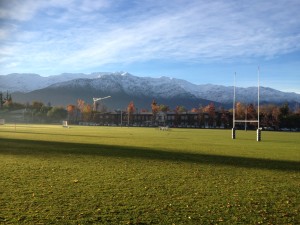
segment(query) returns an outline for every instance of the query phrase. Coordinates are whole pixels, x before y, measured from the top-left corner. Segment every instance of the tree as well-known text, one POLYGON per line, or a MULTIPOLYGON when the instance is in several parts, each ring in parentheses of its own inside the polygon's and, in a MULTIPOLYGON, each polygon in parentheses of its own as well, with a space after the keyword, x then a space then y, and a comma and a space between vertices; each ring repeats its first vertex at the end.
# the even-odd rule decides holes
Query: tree
POLYGON ((280 110, 281 116, 286 117, 289 115, 290 111, 288 103, 285 103, 284 105, 280 107, 280 110))
POLYGON ((77 106, 80 111, 80 112, 84 112, 83 111, 85 104, 84 100, 78 99, 77 102, 77 106))
POLYGON ((48 113, 52 108, 53 107, 49 107, 44 105, 39 109, 40 110, 35 112, 35 116, 40 122, 44 122, 48 119, 47 115, 48 113))
POLYGON ((246 111, 247 109, 246 113, 247 111, 247 119, 251 120, 256 119, 256 109, 255 109, 253 104, 250 104, 248 105, 246 111))
POLYGON ((152 114, 153 112, 153 114, 158 112, 159 108, 159 107, 156 101, 155 100, 154 98, 151 104, 152 114))
POLYGON ((191 111, 193 113, 198 113, 199 111, 200 110, 196 108, 192 108, 191 111))
POLYGON ((161 104, 160 106, 159 104, 159 111, 164 112, 165 113, 169 111, 169 106, 161 104))
POLYGON ((1 102, 2 100, 2 106, 3 106, 10 110, 11 109, 12 109, 13 102, 12 99, 11 94, 7 93, 9 92, 7 90, 6 96, 3 100, 3 96, 0 98, 2 98, 1 102))
POLYGON ((174 123, 176 126, 181 124, 182 122, 182 118, 181 114, 187 111, 185 107, 183 106, 176 106, 175 111, 174 109, 175 114, 174 123))
POLYGON ((264 127, 268 127, 271 126, 272 122, 272 106, 270 105, 261 105, 260 108, 260 125, 264 127))
POLYGON ((130 122, 130 118, 132 117, 132 115, 135 111, 135 107, 133 101, 131 101, 128 105, 127 109, 128 115, 128 126, 130 122))
POLYGON ((272 108, 271 116, 272 126, 273 126, 277 129, 279 128, 280 120, 280 111, 278 107, 276 106, 274 106, 273 110, 272 108))
POLYGON ((280 128, 279 127, 279 125, 280 117, 279 119, 280 113, 280 111, 278 106, 271 104, 267 104, 269 105, 261 105, 260 108, 260 121, 262 126, 267 127, 272 127, 276 129, 280 128))
POLYGON ((280 126, 283 127, 289 127, 290 123, 290 118, 289 120, 290 112, 290 111, 288 103, 286 103, 279 108, 280 114, 279 116, 280 120, 280 126))
POLYGON ((177 106, 175 110, 178 114, 179 113, 187 112, 187 109, 183 106, 177 106))
POLYGON ((65 108, 59 107, 53 107, 52 109, 48 111, 47 116, 49 119, 55 122, 58 122, 65 119, 67 116, 67 110, 63 109, 65 108))
POLYGON ((198 116, 199 120, 199 124, 201 127, 205 125, 205 120, 204 111, 205 107, 201 105, 200 104, 198 111, 199 115, 198 116))
POLYGON ((236 104, 235 111, 235 115, 236 119, 245 119, 245 105, 240 102, 237 102, 236 104))
MULTIPOLYGON (((246 117, 245 119, 250 120, 255 120, 257 119, 256 110, 257 109, 255 109, 253 104, 249 104, 248 106, 247 104, 246 110, 246 114, 245 118, 246 117)), ((256 125, 256 123, 250 123, 250 126, 255 127, 256 125)))
POLYGON ((158 110, 159 112, 159 107, 156 101, 155 102, 154 98, 151 104, 152 116, 153 114, 152 119, 152 124, 155 124, 156 122, 157 116, 158 110))
POLYGON ((228 113, 223 107, 221 110, 221 122, 224 126, 226 129, 229 125, 229 121, 230 121, 229 115, 229 111, 228 113))
POLYGON ((214 103, 211 103, 204 108, 204 112, 208 114, 208 125, 211 127, 215 126, 215 117, 216 115, 214 103))
POLYGON ((66 109, 68 113, 68 121, 72 121, 75 122, 77 118, 77 109, 75 105, 70 104, 68 105, 67 105, 66 109))
POLYGON ((83 121, 88 122, 91 120, 92 116, 92 106, 88 104, 85 104, 82 110, 83 120, 83 121))
POLYGON ((42 102, 34 101, 32 103, 32 109, 36 110, 34 111, 39 111, 41 109, 44 104, 42 102))
MULTIPOLYGON (((88 104, 87 104, 83 101, 85 100, 79 99, 77 101, 77 106, 78 110, 79 110, 81 119, 86 122, 90 121, 92 118, 92 106, 88 104)), ((74 106, 70 106, 69 110, 71 110, 73 107, 74 106)), ((78 111, 74 112, 76 113, 76 120, 77 118, 77 113, 78 111)))
POLYGON ((4 102, 3 95, 1 91, 0 93, 0 109, 2 109, 4 102))

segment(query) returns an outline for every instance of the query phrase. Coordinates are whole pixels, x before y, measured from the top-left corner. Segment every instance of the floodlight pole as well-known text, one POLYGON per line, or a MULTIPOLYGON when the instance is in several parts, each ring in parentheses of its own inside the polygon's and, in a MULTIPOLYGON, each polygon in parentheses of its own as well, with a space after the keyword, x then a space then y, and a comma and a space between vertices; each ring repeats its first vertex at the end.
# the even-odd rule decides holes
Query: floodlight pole
POLYGON ((112 97, 110 96, 105 96, 107 97, 99 98, 93 98, 94 105, 93 108, 94 106, 94 111, 97 111, 97 105, 96 107, 97 102, 102 100, 105 99, 112 97))
POLYGON ((232 135, 232 139, 235 139, 236 134, 235 125, 235 104, 236 92, 235 94, 236 90, 236 86, 235 88, 236 84, 236 73, 235 71, 234 80, 234 90, 233 105, 233 122, 232 135))

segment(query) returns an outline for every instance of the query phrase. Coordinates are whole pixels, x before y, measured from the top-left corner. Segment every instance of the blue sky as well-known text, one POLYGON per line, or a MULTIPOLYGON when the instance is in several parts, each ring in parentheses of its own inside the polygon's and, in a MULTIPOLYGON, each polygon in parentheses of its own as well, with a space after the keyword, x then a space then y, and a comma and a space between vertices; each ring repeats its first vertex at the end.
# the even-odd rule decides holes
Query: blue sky
POLYGON ((73 73, 83 72, 84 73, 126 71, 134 75, 155 77, 166 76, 184 79, 197 84, 209 83, 227 85, 232 85, 234 73, 237 73, 237 86, 253 86, 257 84, 257 67, 260 66, 261 85, 270 87, 285 91, 300 92, 300 0, 274 0, 270 1, 252 0, 218 0, 214 1, 198 0, 162 0, 158 1, 148 0, 44 0, 0 0, 0 74, 5 75, 11 73, 36 73, 43 76, 54 75, 66 72, 73 73))

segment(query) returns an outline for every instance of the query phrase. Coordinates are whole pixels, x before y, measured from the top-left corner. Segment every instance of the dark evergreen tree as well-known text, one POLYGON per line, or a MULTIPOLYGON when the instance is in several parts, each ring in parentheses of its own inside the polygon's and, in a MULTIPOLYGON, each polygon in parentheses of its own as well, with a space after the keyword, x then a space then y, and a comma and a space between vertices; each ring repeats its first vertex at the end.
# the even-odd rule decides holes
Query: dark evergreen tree
POLYGON ((0 91, 0 110, 3 106, 3 102, 4 103, 3 99, 3 95, 0 91))

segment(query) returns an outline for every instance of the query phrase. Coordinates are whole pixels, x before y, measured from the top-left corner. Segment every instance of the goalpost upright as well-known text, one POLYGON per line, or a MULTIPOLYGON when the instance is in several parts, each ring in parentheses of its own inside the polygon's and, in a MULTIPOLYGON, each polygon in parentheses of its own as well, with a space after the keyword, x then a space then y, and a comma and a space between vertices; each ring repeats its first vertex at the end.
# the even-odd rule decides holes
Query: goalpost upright
POLYGON ((258 121, 257 136, 257 141, 261 141, 261 136, 260 121, 260 109, 259 111, 260 105, 260 69, 258 65, 258 121))
POLYGON ((259 111, 260 103, 260 69, 258 65, 258 130, 260 127, 260 109, 259 111))

